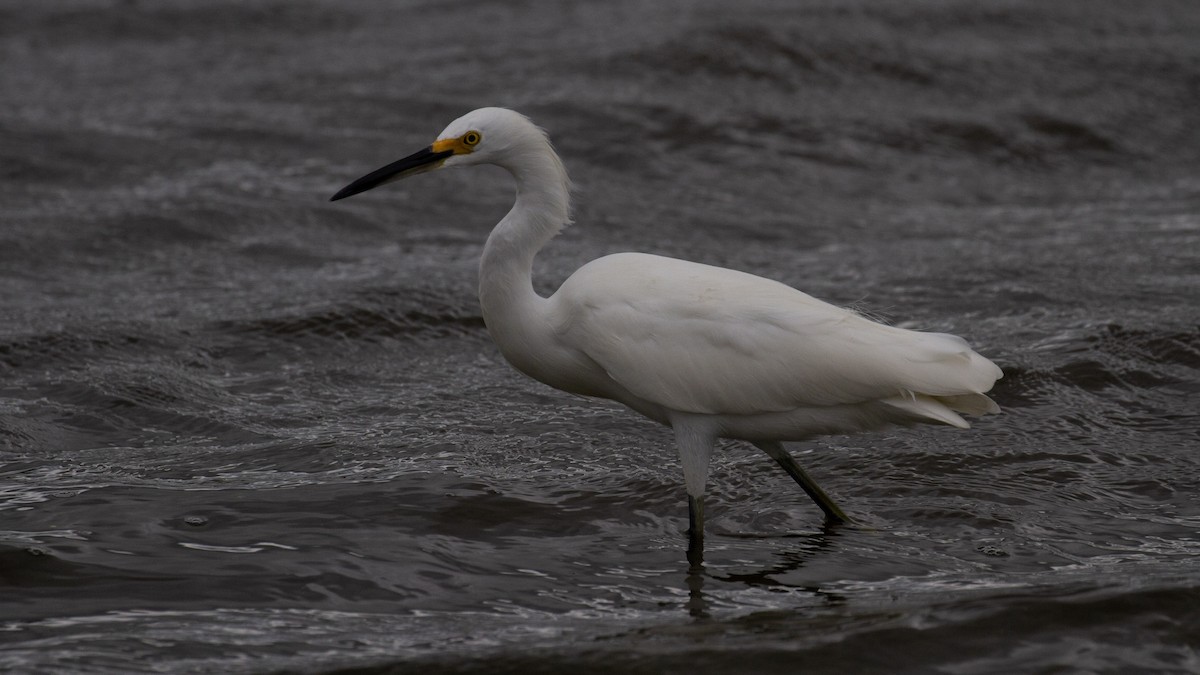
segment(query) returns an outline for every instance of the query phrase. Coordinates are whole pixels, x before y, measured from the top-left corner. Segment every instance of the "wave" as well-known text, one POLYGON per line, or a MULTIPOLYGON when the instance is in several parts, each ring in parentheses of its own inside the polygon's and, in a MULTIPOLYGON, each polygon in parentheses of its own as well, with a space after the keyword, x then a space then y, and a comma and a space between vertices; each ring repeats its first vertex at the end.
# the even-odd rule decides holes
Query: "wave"
POLYGON ((449 337, 480 336, 486 330, 482 315, 451 306, 431 304, 416 308, 398 308, 387 301, 389 295, 398 296, 398 294, 375 294, 375 299, 361 298, 353 302, 292 315, 217 323, 214 328, 222 333, 237 334, 249 334, 283 338, 291 341, 311 338, 372 342, 403 339, 436 339, 449 337))
POLYGON ((0 24, 6 33, 30 31, 43 35, 48 41, 72 43, 86 42, 107 43, 114 40, 167 42, 179 40, 184 33, 180 27, 185 26, 188 40, 199 40, 205 36, 224 37, 237 34, 272 33, 283 30, 293 35, 305 35, 354 26, 359 21, 353 14, 299 3, 266 2, 249 5, 238 3, 220 3, 219 9, 203 4, 160 3, 123 7, 124 3, 101 3, 82 4, 71 3, 49 12, 33 13, 17 10, 0 10, 0 24))

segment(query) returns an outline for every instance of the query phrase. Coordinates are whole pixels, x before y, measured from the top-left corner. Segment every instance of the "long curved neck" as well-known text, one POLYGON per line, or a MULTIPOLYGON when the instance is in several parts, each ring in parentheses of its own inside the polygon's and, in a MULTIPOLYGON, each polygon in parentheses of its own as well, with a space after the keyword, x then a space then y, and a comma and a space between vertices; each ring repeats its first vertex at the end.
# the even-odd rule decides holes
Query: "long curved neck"
POLYGON ((480 299, 483 316, 490 332, 507 357, 513 358, 507 346, 515 341, 530 341, 530 330, 536 330, 545 299, 537 295, 532 286, 532 265, 535 254, 569 222, 569 182, 562 164, 547 141, 540 139, 532 140, 510 154, 502 164, 516 179, 516 201, 511 210, 494 228, 486 242, 480 264, 480 299))

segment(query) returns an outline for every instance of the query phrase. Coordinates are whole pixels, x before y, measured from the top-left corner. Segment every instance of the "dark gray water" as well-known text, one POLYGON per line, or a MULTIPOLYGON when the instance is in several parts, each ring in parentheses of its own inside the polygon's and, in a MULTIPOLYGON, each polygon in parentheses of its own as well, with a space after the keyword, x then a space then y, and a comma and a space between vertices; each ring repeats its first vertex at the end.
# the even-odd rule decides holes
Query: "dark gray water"
POLYGON ((942 672, 947 673, 1200 672, 1200 11, 1193 2, 515 2, 96 2, 0 2, 0 670, 17 673, 242 672, 942 672), (962 334, 1006 371, 994 394, 1004 411, 964 431, 931 427, 821 440, 792 450, 864 527, 827 530, 809 499, 761 454, 737 443, 720 447, 710 484, 706 570, 688 576, 683 483, 669 432, 610 404, 568 397, 524 378, 507 367, 487 337, 475 297, 477 259, 489 228, 511 205, 511 183, 498 168, 427 175, 334 205, 325 200, 349 180, 428 144, 449 120, 484 104, 517 108, 549 129, 578 186, 575 225, 538 257, 538 282, 547 293, 586 260, 621 249, 655 252, 759 273, 903 325, 962 334))

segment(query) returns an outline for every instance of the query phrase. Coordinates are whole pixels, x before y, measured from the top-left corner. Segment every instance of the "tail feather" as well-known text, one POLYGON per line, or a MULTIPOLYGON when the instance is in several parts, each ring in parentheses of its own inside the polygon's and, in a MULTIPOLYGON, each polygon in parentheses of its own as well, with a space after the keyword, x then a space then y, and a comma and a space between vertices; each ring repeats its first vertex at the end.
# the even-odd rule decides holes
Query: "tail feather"
POLYGON ((895 397, 883 400, 882 402, 911 414, 921 420, 939 422, 960 428, 969 428, 970 424, 938 398, 921 394, 916 394, 909 397, 895 397))
MULTIPOLYGON (((995 382, 1003 376, 1002 371, 992 362, 971 349, 967 342, 958 336, 941 333, 912 333, 921 337, 911 343, 912 350, 907 357, 910 363, 918 364, 907 377, 913 390, 949 400, 983 393, 991 389, 995 382)), ((972 409, 990 409, 990 406, 963 402, 972 409)), ((963 412, 972 412, 964 408, 963 412)))
POLYGON ((995 414, 1000 412, 1000 407, 989 397, 983 394, 965 394, 949 396, 937 396, 937 400, 953 410, 971 415, 995 414))

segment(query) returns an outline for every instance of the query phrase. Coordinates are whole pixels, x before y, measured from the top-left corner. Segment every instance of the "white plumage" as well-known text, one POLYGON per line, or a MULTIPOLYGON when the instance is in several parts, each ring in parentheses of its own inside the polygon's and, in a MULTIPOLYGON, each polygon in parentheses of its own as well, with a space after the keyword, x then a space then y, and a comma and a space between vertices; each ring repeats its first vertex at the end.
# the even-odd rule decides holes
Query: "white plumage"
POLYGON ((774 281, 741 272, 649 254, 623 253, 598 258, 579 269, 548 299, 533 291, 531 272, 534 255, 569 222, 569 180, 546 135, 523 116, 509 110, 484 107, 451 123, 432 146, 359 179, 334 196, 336 200, 412 174, 443 167, 489 163, 507 168, 517 181, 516 203, 487 240, 480 266, 480 300, 488 330, 504 355, 520 371, 563 391, 615 400, 675 430, 689 498, 692 552, 699 553, 703 534, 703 492, 714 442, 720 437, 750 440, 781 464, 835 522, 847 518, 778 442, 873 429, 892 423, 932 422, 967 428, 959 413, 980 414, 999 411, 987 393, 1002 371, 956 336, 907 330, 880 324, 774 281))

